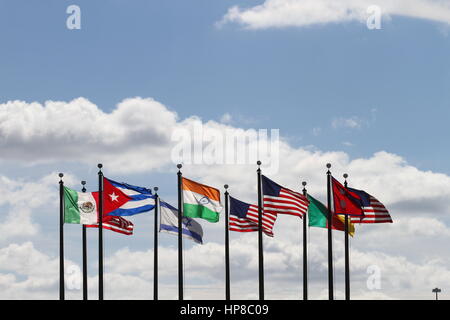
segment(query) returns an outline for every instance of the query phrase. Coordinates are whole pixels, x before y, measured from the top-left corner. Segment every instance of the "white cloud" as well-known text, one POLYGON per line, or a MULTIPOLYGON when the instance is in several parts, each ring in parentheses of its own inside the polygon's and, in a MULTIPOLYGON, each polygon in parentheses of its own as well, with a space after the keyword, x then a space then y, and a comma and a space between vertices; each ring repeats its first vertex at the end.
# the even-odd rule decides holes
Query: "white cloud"
POLYGON ((380 6, 383 16, 402 16, 446 23, 450 23, 450 6, 448 2, 436 0, 343 0, 339 1, 327 0, 265 0, 263 4, 248 8, 241 8, 237 6, 231 7, 223 18, 219 25, 227 23, 236 23, 250 29, 259 29, 293 27, 298 27, 355 21, 365 23, 371 13, 367 12, 368 7, 372 5, 380 6))
MULTIPOLYGON (((407 287, 412 293, 408 296, 423 297, 420 293, 432 283, 444 283, 449 277, 446 258, 438 259, 450 236, 445 216, 450 210, 450 177, 444 174, 420 170, 398 155, 382 151, 365 158, 351 158, 343 151, 328 152, 300 147, 293 147, 282 136, 279 145, 279 170, 269 177, 291 189, 301 189, 301 180, 306 180, 309 193, 324 201, 326 192, 325 179, 325 163, 332 163, 332 173, 339 178, 344 172, 349 173, 349 185, 366 190, 388 206, 395 224, 358 227, 352 246, 352 282, 355 298, 403 298, 407 287), (380 265, 383 273, 383 291, 368 292, 366 285, 366 267, 372 264, 380 265), (410 274, 400 274, 403 267, 410 274), (425 274, 432 272, 433 276, 428 279, 425 274), (418 249, 405 251, 405 247, 418 249)), ((0 113, 10 111, 14 114, 11 119, 0 116, 1 145, 11 151, 8 156, 15 161, 21 158, 58 163, 70 159, 77 163, 98 162, 97 158, 116 142, 125 148, 123 153, 110 152, 111 162, 103 163, 117 171, 124 171, 120 164, 125 163, 136 172, 146 172, 162 168, 169 159, 173 143, 170 139, 173 130, 182 129, 191 130, 195 124, 200 124, 207 130, 222 133, 230 130, 245 135, 245 130, 213 121, 205 122, 195 116, 178 121, 175 113, 151 99, 126 99, 109 114, 82 98, 68 103, 48 103, 44 106, 37 104, 8 103, 0 106, 0 113), (77 130, 77 123, 66 122, 73 110, 85 110, 86 117, 82 115, 80 119, 103 125, 99 130, 99 136, 88 130, 77 130), (151 112, 154 119, 167 119, 164 128, 153 127, 151 121, 133 118, 132 111, 135 107, 143 115, 151 112), (134 163, 148 158, 149 150, 156 147, 164 158, 135 168, 134 163), (66 156, 76 148, 65 146, 72 141, 80 142, 81 155, 66 156), (156 144, 139 137, 147 135, 149 130, 154 137, 163 136, 156 144), (42 140, 48 153, 37 152, 36 143, 42 140), (120 127, 122 136, 109 135, 114 126, 120 127), (125 145, 134 140, 142 147, 135 149, 125 145), (51 139, 54 148, 45 145, 45 139, 51 139), (60 136, 56 128, 64 128, 60 136), (92 154, 83 156, 89 150, 92 154)), ((10 288, 0 294, 6 298, 57 298, 57 260, 37 250, 31 242, 20 245, 11 243, 0 250, 0 287, 10 288), (40 270, 33 270, 33 266, 38 266, 40 270)), ((35 213, 51 206, 57 207, 57 171, 34 181, 0 176, 0 206, 8 208, 8 215, 0 224, 3 240, 9 240, 21 233, 30 238, 38 234, 43 222, 35 213), (18 215, 21 221, 20 232, 7 234, 18 215)), ((301 276, 299 220, 284 216, 277 220, 274 239, 265 240, 266 286, 269 298, 298 299, 301 276)), ((205 246, 189 246, 184 250, 187 296, 204 299, 223 298, 223 224, 205 224, 205 246)), ((150 297, 153 275, 152 250, 136 251, 129 247, 113 252, 106 259, 108 298, 150 297)), ((245 201, 256 203, 256 165, 251 163, 223 165, 185 164, 182 170, 186 176, 220 188, 226 183, 230 185, 231 194, 245 201)), ((239 292, 242 298, 255 298, 257 261, 255 234, 243 235, 233 234, 231 243, 233 286, 233 292, 239 292)), ((326 249, 323 230, 311 228, 310 233, 310 268, 312 298, 325 297, 326 249)), ((160 270, 162 297, 173 298, 176 294, 176 248, 165 245, 160 248, 160 270)), ((342 274, 342 241, 335 240, 336 274, 342 274)), ((68 185, 80 181, 69 174, 64 178, 68 185)), ((337 295, 341 295, 341 280, 337 280, 337 295)), ((96 291, 96 280, 92 278, 91 290, 96 291)), ((70 297, 78 297, 81 292, 71 292, 70 297)), ((335 239, 342 239, 342 233, 335 233, 335 239)), ((267 173, 265 164, 263 160, 263 173, 267 173)))
POLYGON ((345 128, 358 129, 362 127, 365 121, 355 116, 354 117, 346 118, 341 118, 343 117, 333 119, 332 122, 332 127, 336 129, 341 127, 345 128))

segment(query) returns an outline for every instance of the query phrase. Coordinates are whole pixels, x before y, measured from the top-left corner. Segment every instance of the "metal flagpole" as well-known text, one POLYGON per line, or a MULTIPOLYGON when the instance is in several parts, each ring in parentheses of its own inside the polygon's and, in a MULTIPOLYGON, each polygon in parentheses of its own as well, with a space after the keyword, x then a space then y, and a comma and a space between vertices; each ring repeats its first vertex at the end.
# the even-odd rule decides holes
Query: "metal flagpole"
MULTIPOLYGON (((307 265, 308 267, 307 260, 307 221, 308 217, 306 212, 303 217, 303 300, 308 300, 308 286, 307 265)), ((302 182, 303 188, 303 194, 306 198, 307 197, 306 182, 302 182)))
POLYGON ((99 281, 99 287, 98 292, 99 296, 99 300, 103 300, 103 230, 102 226, 103 214, 103 174, 101 170, 102 168, 102 164, 98 164, 99 172, 98 171, 99 185, 98 189, 99 193, 98 223, 99 225, 99 244, 98 242, 99 250, 98 256, 99 260, 99 275, 98 273, 99 281))
POLYGON ((264 300, 264 272, 263 249, 262 225, 262 213, 263 209, 262 205, 261 174, 261 168, 260 170, 261 161, 257 161, 258 168, 257 171, 257 179, 258 187, 257 185, 258 193, 258 250, 259 272, 259 300, 264 300))
POLYGON ((63 232, 64 222, 64 183, 62 179, 64 173, 59 173, 60 181, 59 180, 60 210, 60 255, 59 278, 59 294, 60 300, 65 300, 65 296, 64 275, 64 236, 63 232))
MULTIPOLYGON (((348 215, 345 215, 345 300, 350 300, 350 268, 349 249, 349 222, 348 215)), ((344 187, 347 188, 347 180, 348 174, 345 173, 343 176, 345 180, 344 183, 344 187)))
MULTIPOLYGON (((83 262, 82 260, 83 274, 83 300, 88 300, 88 289, 87 268, 87 248, 86 229, 86 225, 82 224, 82 256, 83 262)), ((86 181, 81 181, 82 186, 82 191, 83 193, 87 192, 85 187, 86 181)))
POLYGON ((183 300, 183 271, 182 240, 182 220, 183 214, 182 209, 183 205, 182 198, 182 174, 180 170, 182 167, 181 163, 177 165, 178 170, 179 169, 177 174, 178 178, 178 282, 179 296, 179 300, 183 300))
POLYGON ((331 168, 331 164, 328 163, 326 166, 328 168, 327 175, 327 186, 328 220, 328 227, 327 225, 328 233, 328 268, 329 296, 329 300, 334 300, 333 285, 333 265, 332 242, 332 220, 331 197, 331 173, 329 169, 331 168))
POLYGON ((228 230, 229 222, 229 199, 228 186, 226 183, 224 186, 225 190, 225 194, 224 192, 225 198, 225 298, 226 300, 230 300, 230 271, 229 250, 229 228, 228 230))
POLYGON ((154 187, 155 195, 155 207, 154 216, 155 214, 154 221, 154 280, 153 278, 154 284, 154 300, 158 300, 158 228, 157 224, 158 224, 159 202, 159 197, 157 193, 157 192, 159 188, 158 187, 154 187))

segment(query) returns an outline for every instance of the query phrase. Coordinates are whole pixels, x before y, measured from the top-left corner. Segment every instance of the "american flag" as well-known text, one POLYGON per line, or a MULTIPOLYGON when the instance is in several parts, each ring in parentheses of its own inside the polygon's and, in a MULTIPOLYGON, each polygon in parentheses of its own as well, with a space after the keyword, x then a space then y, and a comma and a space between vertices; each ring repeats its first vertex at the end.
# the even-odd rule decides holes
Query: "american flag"
MULTIPOLYGON (((102 227, 103 229, 107 229, 115 232, 127 235, 132 235, 134 226, 133 223, 119 216, 104 216, 103 218, 102 227)), ((90 225, 86 225, 86 227, 93 228, 98 228, 98 224, 94 224, 90 225)))
POLYGON ((351 216, 351 222, 354 223, 368 224, 375 223, 392 223, 393 221, 388 211, 384 205, 374 197, 364 191, 351 188, 347 188, 350 192, 357 195, 361 199, 364 216, 360 217, 355 216, 351 216))
POLYGON ((310 201, 302 194, 283 187, 263 175, 262 178, 263 202, 264 206, 264 212, 267 214, 287 214, 297 216, 301 218, 306 212, 310 201))
MULTIPOLYGON (((230 196, 230 208, 229 225, 228 227, 230 231, 243 232, 251 232, 258 231, 258 224, 259 220, 258 211, 258 206, 249 204, 236 199, 230 196)), ((276 214, 266 213, 262 212, 262 231, 268 236, 273 237, 273 226, 277 218, 276 214)))

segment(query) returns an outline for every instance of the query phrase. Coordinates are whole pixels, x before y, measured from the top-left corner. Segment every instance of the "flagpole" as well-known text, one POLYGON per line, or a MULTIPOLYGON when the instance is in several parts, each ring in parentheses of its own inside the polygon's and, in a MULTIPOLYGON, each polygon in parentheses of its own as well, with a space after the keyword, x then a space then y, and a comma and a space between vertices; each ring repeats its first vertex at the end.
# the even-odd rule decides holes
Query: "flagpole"
POLYGON ((329 300, 334 300, 333 283, 333 265, 332 242, 332 221, 331 198, 331 173, 329 169, 331 168, 331 164, 329 163, 325 166, 328 168, 327 175, 327 186, 328 220, 328 227, 327 225, 328 233, 328 271, 329 293, 329 300))
MULTIPOLYGON (((88 300, 88 289, 87 268, 87 248, 86 229, 86 225, 82 224, 82 256, 83 262, 82 260, 83 272, 83 300, 88 300)), ((85 187, 86 181, 81 181, 82 186, 82 191, 83 193, 87 192, 85 187)))
MULTIPOLYGON (((346 213, 345 218, 345 300, 350 300, 350 268, 349 249, 349 223, 348 216, 346 213)), ((343 176, 345 180, 344 182, 344 186, 347 190, 347 180, 348 174, 345 173, 343 176)))
POLYGON ((182 164, 177 164, 178 171, 177 175, 178 179, 178 280, 179 300, 183 300, 183 260, 182 251, 183 253, 182 244, 182 218, 183 214, 182 209, 183 205, 182 198, 182 174, 180 170, 182 168, 182 164))
POLYGON ((225 198, 225 298, 226 300, 230 300, 230 271, 229 250, 229 228, 228 230, 229 224, 229 195, 228 190, 227 190, 229 186, 226 184, 224 186, 225 190, 225 194, 224 192, 225 198))
POLYGON ((259 272, 259 300, 264 300, 264 272, 263 249, 262 225, 262 201, 261 178, 261 168, 260 170, 261 161, 258 160, 257 163, 258 167, 257 172, 257 179, 258 187, 257 185, 258 193, 258 250, 259 272))
POLYGON ((159 197, 157 193, 157 192, 159 188, 158 187, 154 187, 155 195, 155 207, 154 216, 155 214, 154 221, 154 280, 153 278, 154 284, 154 300, 158 300, 158 231, 157 226, 158 222, 159 204, 159 197))
MULTIPOLYGON (((308 268, 307 259, 307 212, 306 212, 303 217, 303 300, 308 300, 308 283, 307 266, 308 268)), ((302 181, 303 189, 303 194, 306 198, 307 196, 307 192, 306 185, 308 184, 304 181, 303 183, 302 181)))
POLYGON ((103 300, 103 230, 102 226, 103 214, 103 174, 101 170, 102 168, 102 164, 98 164, 99 172, 98 171, 99 185, 99 206, 98 210, 99 212, 98 216, 99 232, 99 240, 98 247, 99 251, 98 255, 99 261, 99 275, 98 273, 99 281, 99 289, 98 287, 99 300, 103 300))
POLYGON ((64 275, 64 236, 63 232, 64 220, 64 183, 62 179, 64 175, 63 173, 59 173, 60 181, 59 180, 60 211, 60 254, 59 283, 59 300, 65 300, 65 296, 64 275))

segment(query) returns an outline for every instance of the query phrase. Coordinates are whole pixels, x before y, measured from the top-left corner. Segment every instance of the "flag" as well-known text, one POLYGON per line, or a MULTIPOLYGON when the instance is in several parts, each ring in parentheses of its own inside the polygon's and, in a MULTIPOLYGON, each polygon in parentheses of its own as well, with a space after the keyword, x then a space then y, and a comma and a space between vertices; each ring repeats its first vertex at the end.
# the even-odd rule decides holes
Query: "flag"
POLYGON ((64 223, 79 224, 88 224, 97 223, 98 220, 97 215, 97 204, 95 199, 92 193, 88 193, 78 192, 74 190, 64 186, 64 223))
MULTIPOLYGON (((229 228, 230 231, 243 232, 251 232, 258 231, 258 221, 259 223, 258 207, 257 205, 253 205, 243 202, 232 197, 230 197, 230 205, 229 228)), ((262 217, 262 231, 268 236, 273 237, 273 226, 276 220, 277 216, 276 214, 267 213, 267 214, 263 212, 262 217)))
MULTIPOLYGON (((309 201, 308 214, 309 226, 314 227, 328 228, 328 211, 327 207, 318 200, 309 195, 307 195, 309 201)), ((341 231, 345 231, 345 224, 344 217, 336 215, 333 212, 332 217, 332 229, 341 231)), ((355 229, 354 225, 349 221, 349 233, 352 237, 354 235, 355 229)))
POLYGON ((334 210, 335 214, 341 214, 354 216, 358 216, 360 217, 364 215, 361 199, 351 192, 336 180, 336 179, 332 177, 332 186, 333 196, 334 210))
MULTIPOLYGON (((178 210, 169 204, 160 199, 160 213, 161 211, 160 220, 160 232, 165 232, 173 234, 178 234, 178 210)), ((186 238, 194 241, 198 243, 203 244, 203 231, 202 227, 198 222, 191 218, 183 216, 182 221, 182 236, 186 238)))
MULTIPOLYGON (((132 235, 134 226, 133 223, 119 216, 115 216, 105 215, 107 216, 103 216, 102 227, 103 229, 107 229, 115 232, 127 235, 132 235)), ((86 227, 93 228, 98 228, 98 224, 94 224, 90 225, 86 225, 86 227)))
POLYGON ((265 214, 287 214, 297 216, 301 218, 307 210, 308 206, 308 199, 302 194, 283 187, 263 175, 262 176, 263 204, 265 214))
MULTIPOLYGON (((155 198, 150 189, 135 186, 124 183, 119 183, 110 179, 104 178, 103 181, 103 215, 120 216, 128 216, 150 211, 155 207, 155 198)), ((97 191, 94 195, 98 201, 98 195, 97 191)))
POLYGON ((352 223, 362 223, 366 224, 373 223, 392 223, 393 221, 388 211, 385 206, 374 197, 364 191, 351 188, 347 188, 354 196, 359 198, 362 204, 362 208, 364 213, 364 217, 351 217, 352 223))
POLYGON ((222 206, 220 202, 220 193, 218 189, 198 183, 183 177, 182 179, 183 201, 183 216, 194 218, 201 218, 211 222, 219 222, 219 213, 222 209, 222 206))

